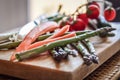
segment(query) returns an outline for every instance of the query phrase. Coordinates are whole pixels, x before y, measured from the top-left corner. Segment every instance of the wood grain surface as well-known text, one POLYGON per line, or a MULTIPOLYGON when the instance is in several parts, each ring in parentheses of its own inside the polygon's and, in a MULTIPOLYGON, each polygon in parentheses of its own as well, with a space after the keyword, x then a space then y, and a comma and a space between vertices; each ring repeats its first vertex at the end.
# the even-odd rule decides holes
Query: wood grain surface
MULTIPOLYGON (((103 80, 107 79, 112 80, 120 80, 120 57, 119 59, 120 55, 120 51, 118 51, 118 52, 103 64, 100 66, 98 67, 100 68, 98 68, 85 78, 84 80, 103 80)), ((23 80, 25 79, 17 78, 12 76, 4 75, 0 74, 0 80, 23 80)))
POLYGON ((11 55, 11 53, 15 50, 4 51, 0 51, 0 74, 3 74, 8 75, 25 79, 38 80, 81 80, 91 73, 92 72, 98 67, 102 64, 118 51, 120 48, 120 34, 119 36, 120 30, 120 24, 116 25, 117 24, 111 24, 114 25, 112 26, 117 28, 116 32, 115 30, 116 35, 115 37, 109 38, 105 41, 102 38, 99 42, 95 37, 93 41, 93 39, 90 39, 96 44, 94 44, 96 49, 96 53, 98 56, 100 60, 98 66, 97 64, 93 64, 89 66, 85 65, 83 60, 81 56, 80 55, 76 57, 69 56, 69 59, 65 61, 59 62, 61 63, 56 63, 52 58, 50 55, 42 56, 37 57, 35 58, 20 62, 10 62, 9 59, 11 55))

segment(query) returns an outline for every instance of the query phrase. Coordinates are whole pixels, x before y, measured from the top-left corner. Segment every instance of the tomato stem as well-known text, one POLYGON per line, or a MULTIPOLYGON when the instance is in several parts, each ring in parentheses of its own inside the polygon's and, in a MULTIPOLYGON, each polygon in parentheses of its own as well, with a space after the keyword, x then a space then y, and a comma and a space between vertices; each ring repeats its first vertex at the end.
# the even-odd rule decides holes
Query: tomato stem
POLYGON ((59 13, 61 10, 63 6, 64 5, 60 4, 57 11, 59 13))
POLYGON ((89 4, 90 3, 86 3, 81 5, 75 10, 75 11, 72 15, 71 13, 72 16, 76 14, 78 12, 79 12, 80 9, 85 6, 89 4))

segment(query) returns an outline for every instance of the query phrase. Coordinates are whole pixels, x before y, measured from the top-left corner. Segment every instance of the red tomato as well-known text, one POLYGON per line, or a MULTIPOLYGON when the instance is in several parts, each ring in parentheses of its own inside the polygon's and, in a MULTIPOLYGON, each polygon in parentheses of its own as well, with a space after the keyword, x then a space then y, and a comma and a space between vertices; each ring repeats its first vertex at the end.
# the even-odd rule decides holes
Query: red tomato
POLYGON ((100 13, 100 9, 95 5, 89 5, 88 7, 87 14, 88 18, 93 19, 97 19, 100 13))
POLYGON ((89 4, 91 5, 95 5, 99 8, 100 8, 99 4, 96 2, 94 1, 89 4))
POLYGON ((82 19, 85 23, 87 26, 88 22, 88 18, 86 14, 87 13, 82 13, 84 14, 78 14, 77 17, 78 19, 82 19))
POLYGON ((76 30, 72 29, 72 27, 71 26, 69 30, 71 32, 76 30))
POLYGON ((76 30, 74 31, 85 30, 86 26, 86 25, 82 19, 78 19, 75 21, 74 22, 71 26, 71 29, 76 30))
POLYGON ((115 19, 116 15, 116 10, 115 9, 111 7, 107 7, 104 11, 104 16, 107 21, 111 21, 115 19))

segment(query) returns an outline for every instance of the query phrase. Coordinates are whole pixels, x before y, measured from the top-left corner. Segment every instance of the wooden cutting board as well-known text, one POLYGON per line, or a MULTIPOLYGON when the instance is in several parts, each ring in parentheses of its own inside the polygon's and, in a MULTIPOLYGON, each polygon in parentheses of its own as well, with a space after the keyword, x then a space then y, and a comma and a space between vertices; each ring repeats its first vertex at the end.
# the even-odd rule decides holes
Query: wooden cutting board
POLYGON ((120 24, 112 24, 114 28, 115 26, 117 29, 118 30, 114 31, 116 34, 116 36, 111 38, 109 38, 105 41, 101 40, 99 41, 95 40, 93 41, 97 43, 95 45, 94 43, 96 50, 96 54, 98 55, 100 62, 99 60, 99 64, 93 64, 89 66, 85 65, 83 60, 81 56, 80 55, 76 57, 69 56, 69 59, 65 61, 59 62, 61 63, 56 63, 52 58, 50 55, 42 56, 37 57, 30 60, 28 60, 20 62, 10 62, 9 59, 11 55, 14 50, 4 51, 0 51, 0 74, 3 74, 8 75, 25 79, 32 80, 82 80, 84 78, 93 71, 97 68, 113 55, 119 50, 120 50, 120 24))

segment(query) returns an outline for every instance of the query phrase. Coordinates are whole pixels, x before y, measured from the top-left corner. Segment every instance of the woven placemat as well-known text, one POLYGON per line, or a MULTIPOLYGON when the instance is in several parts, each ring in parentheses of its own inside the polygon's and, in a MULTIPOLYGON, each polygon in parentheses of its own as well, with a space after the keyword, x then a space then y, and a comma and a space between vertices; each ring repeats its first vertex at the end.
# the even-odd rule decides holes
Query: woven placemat
POLYGON ((108 60, 102 65, 91 74, 84 79, 85 80, 120 80, 120 51, 118 52, 112 57, 108 60))

